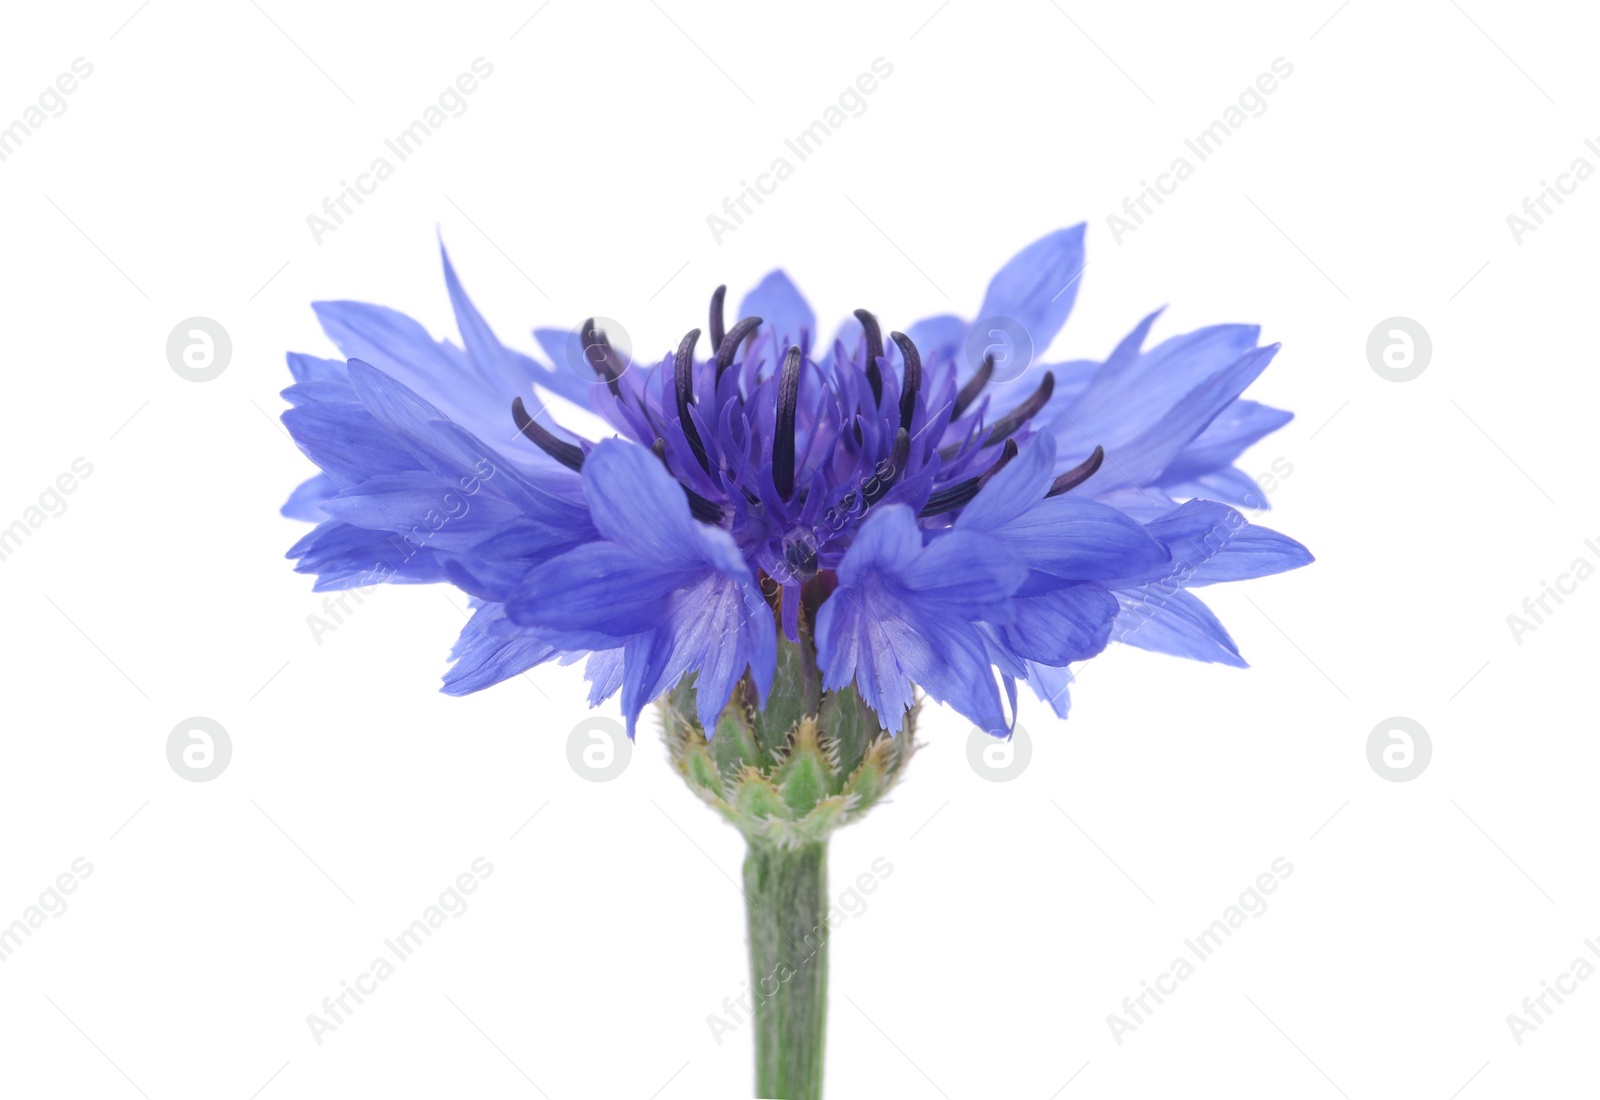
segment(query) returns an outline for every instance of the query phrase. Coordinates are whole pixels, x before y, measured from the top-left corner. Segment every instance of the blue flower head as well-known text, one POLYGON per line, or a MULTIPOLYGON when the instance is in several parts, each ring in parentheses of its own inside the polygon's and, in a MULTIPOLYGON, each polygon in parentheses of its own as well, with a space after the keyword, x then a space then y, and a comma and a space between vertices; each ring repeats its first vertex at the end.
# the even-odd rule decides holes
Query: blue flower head
POLYGON ((1103 360, 1030 366, 1016 377, 966 350, 997 319, 1043 349, 1067 320, 1083 265, 1083 225, 1030 244, 993 278, 975 324, 942 315, 887 334, 865 309, 822 345, 811 308, 782 271, 766 276, 725 326, 723 287, 713 295, 707 332, 692 330, 656 364, 631 363, 592 320, 576 332, 537 331, 550 365, 502 345, 467 297, 446 255, 443 266, 462 345, 432 339, 418 323, 389 309, 352 302, 317 302, 316 313, 344 360, 291 355, 285 426, 322 472, 295 491, 283 512, 318 524, 289 551, 320 589, 391 583, 450 582, 474 598, 475 612, 456 644, 444 691, 472 693, 543 662, 586 659, 592 705, 618 693, 631 732, 643 708, 692 673, 699 719, 708 731, 736 691, 758 708, 771 690, 781 647, 809 639, 823 690, 853 686, 887 731, 900 730, 917 689, 999 735, 1013 724, 1020 682, 1066 716, 1068 665, 1097 655, 1113 639, 1164 653, 1242 666, 1235 642, 1190 588, 1276 573, 1312 560, 1300 543, 1246 520, 1231 504, 1266 507, 1255 485, 1232 462, 1291 415, 1239 396, 1275 356, 1253 326, 1219 325, 1146 346, 1152 313, 1103 360), (608 422, 614 435, 592 442, 560 427, 551 398, 578 404, 608 422))

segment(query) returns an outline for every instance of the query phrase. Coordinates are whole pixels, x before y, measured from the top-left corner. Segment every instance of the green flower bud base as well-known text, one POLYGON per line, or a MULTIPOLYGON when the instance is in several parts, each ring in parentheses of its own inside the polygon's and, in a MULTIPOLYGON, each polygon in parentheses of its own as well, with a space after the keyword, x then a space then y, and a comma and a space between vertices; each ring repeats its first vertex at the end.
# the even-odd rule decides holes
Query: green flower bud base
POLYGON ((888 795, 914 752, 914 713, 908 714, 901 733, 890 736, 851 687, 835 692, 820 691, 813 648, 804 633, 798 646, 779 639, 778 672, 764 709, 755 708, 753 686, 743 682, 719 717, 711 738, 697 721, 693 680, 688 678, 660 701, 664 732, 673 763, 696 794, 745 835, 748 846, 744 872, 755 1023, 757 1096, 774 1100, 818 1100, 822 1095, 828 966, 827 842, 834 829, 858 820, 888 795))

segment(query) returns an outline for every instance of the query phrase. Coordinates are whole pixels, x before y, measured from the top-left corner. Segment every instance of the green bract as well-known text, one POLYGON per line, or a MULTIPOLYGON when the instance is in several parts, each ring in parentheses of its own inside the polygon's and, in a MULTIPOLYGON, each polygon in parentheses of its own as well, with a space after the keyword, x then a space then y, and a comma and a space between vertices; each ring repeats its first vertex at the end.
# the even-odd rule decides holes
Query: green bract
POLYGON ((749 681, 742 682, 720 714, 710 737, 697 719, 693 676, 688 676, 659 702, 665 736, 673 762, 694 792, 751 840, 789 847, 825 841, 834 829, 858 820, 889 793, 914 753, 915 710, 908 714, 902 730, 891 737, 851 686, 838 691, 822 692, 809 631, 802 626, 799 644, 779 639, 777 672, 764 709, 757 709, 749 681))

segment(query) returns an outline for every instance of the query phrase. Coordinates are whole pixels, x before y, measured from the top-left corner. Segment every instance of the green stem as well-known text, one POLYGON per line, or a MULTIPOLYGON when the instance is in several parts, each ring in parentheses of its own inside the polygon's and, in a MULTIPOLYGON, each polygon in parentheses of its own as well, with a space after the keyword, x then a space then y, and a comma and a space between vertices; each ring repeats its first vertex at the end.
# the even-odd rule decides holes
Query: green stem
POLYGON ((819 1100, 822 1095, 827 995, 827 845, 825 841, 787 848, 752 839, 744 866, 755 1017, 757 1097, 773 1100, 819 1100))

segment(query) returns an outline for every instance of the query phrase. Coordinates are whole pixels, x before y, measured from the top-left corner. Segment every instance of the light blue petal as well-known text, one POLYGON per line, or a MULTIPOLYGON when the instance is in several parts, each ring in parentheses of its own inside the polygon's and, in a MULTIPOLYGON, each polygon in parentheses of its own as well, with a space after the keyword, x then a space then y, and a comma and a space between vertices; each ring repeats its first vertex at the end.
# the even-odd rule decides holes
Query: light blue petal
POLYGON ((1196 568, 1186 583, 1192 587, 1271 575, 1310 564, 1314 559, 1310 552, 1296 540, 1265 527, 1251 524, 1239 531, 1216 553, 1196 568))
POLYGON ((978 315, 978 321, 1002 317, 1018 322, 1031 338, 1035 351, 1042 353, 1063 326, 1074 304, 1084 266, 1085 223, 1049 234, 1024 248, 998 272, 990 283, 978 315))
POLYGON ((501 604, 489 603, 478 607, 462 630, 450 654, 453 666, 444 674, 442 692, 458 697, 478 691, 517 675, 561 653, 555 645, 527 633, 504 636, 494 632, 495 625, 504 620, 504 608, 501 604))
POLYGON ((1113 639, 1150 651, 1238 667, 1247 667, 1230 635, 1206 605, 1190 593, 1181 590, 1167 591, 1159 583, 1116 592, 1121 608, 1113 627, 1113 639))
POLYGON ((800 345, 807 356, 818 332, 813 310, 782 269, 770 272, 740 303, 738 318, 757 316, 763 319, 763 330, 769 330, 779 345, 776 353, 780 358, 789 345, 800 345))

